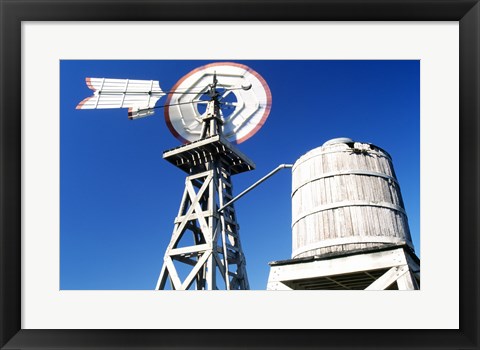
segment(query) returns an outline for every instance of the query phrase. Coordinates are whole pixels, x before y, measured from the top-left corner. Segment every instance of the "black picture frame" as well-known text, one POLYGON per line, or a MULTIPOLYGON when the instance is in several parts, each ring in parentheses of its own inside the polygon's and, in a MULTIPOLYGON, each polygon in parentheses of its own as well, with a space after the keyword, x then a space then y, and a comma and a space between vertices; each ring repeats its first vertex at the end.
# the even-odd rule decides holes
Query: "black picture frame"
POLYGON ((479 167, 480 8, 479 0, 250 0, 127 0, 119 1, 97 0, 0 0, 1 24, 0 48, 1 58, 0 131, 1 135, 0 160, 0 345, 1 349, 81 349, 85 348, 148 349, 322 349, 336 348, 351 349, 383 348, 388 349, 479 349, 479 241, 478 237, 479 167), (21 329, 21 139, 21 21, 84 21, 258 21, 460 21, 460 145, 450 145, 459 149, 460 159, 460 296, 459 300, 460 326, 458 330, 218 330, 29 330, 21 329))

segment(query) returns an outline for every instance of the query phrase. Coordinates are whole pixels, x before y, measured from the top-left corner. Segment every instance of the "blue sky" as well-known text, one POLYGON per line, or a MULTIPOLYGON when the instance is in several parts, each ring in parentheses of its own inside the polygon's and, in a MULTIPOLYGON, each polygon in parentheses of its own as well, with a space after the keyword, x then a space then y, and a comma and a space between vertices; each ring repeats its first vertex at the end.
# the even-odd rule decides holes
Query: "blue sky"
MULTIPOLYGON (((161 108, 154 116, 133 121, 128 119, 126 109, 76 110, 76 104, 92 94, 85 84, 85 77, 99 77, 159 80, 161 88, 168 90, 183 76, 198 67, 215 61, 131 61, 61 60, 60 151, 60 288, 80 290, 153 290, 162 265, 164 252, 170 238, 184 187, 185 173, 162 159, 163 151, 179 146, 179 141, 169 132, 161 108)), ((237 147, 256 163, 256 170, 233 176, 234 192, 238 193, 282 163, 294 163, 300 156, 333 138, 348 137, 356 141, 372 143, 386 150, 392 157, 404 200, 416 253, 420 255, 420 61, 358 61, 230 60, 252 67, 268 82, 272 95, 272 110, 264 126, 251 138, 237 147)), ((291 171, 285 169, 235 203, 251 289, 266 289, 270 261, 288 259, 291 253, 291 171)), ((165 97, 157 105, 165 102, 165 97)))

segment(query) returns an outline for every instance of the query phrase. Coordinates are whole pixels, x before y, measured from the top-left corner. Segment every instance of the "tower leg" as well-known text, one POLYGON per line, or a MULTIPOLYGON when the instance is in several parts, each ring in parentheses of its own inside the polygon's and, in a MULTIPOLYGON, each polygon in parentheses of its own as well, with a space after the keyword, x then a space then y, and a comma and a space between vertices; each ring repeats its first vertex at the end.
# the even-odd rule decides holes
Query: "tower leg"
POLYGON ((406 273, 401 276, 396 280, 397 284, 399 290, 414 290, 419 289, 415 279, 410 271, 407 271, 406 273))

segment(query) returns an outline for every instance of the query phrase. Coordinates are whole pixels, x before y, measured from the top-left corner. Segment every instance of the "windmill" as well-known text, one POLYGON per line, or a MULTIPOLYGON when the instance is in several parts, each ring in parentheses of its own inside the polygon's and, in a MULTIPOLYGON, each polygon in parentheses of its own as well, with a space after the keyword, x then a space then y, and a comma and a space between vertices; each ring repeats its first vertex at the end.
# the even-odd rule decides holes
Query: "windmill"
MULTIPOLYGON (((163 158, 186 173, 185 187, 169 244, 165 252, 163 264, 156 286, 157 290, 170 288, 176 290, 214 290, 218 289, 237 290, 249 289, 245 256, 242 248, 234 201, 247 191, 234 198, 231 176, 255 169, 255 164, 234 145, 247 140, 261 128, 269 114, 272 100, 270 90, 264 79, 256 72, 247 66, 235 63, 222 62, 199 67, 183 77, 167 93, 161 89, 158 81, 98 78, 86 78, 87 85, 93 92, 93 96, 88 97, 78 104, 77 109, 128 108, 128 118, 135 119, 152 116, 157 108, 164 108, 165 121, 170 131, 183 145, 163 152, 163 158), (159 106, 155 104, 164 96, 168 96, 165 105, 159 106)), ((249 190, 281 168, 281 166, 252 186, 249 190)))

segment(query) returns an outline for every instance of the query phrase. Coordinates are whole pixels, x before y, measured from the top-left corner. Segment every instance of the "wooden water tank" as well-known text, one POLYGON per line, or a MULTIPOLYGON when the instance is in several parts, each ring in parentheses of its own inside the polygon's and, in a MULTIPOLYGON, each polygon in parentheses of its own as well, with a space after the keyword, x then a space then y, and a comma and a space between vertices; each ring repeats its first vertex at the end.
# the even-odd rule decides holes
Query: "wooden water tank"
POLYGON ((307 153, 297 160, 292 169, 292 258, 329 255, 334 253, 401 244, 407 244, 413 248, 400 188, 395 175, 390 155, 380 148, 370 144, 356 142, 346 138, 329 140, 322 146, 307 153))

